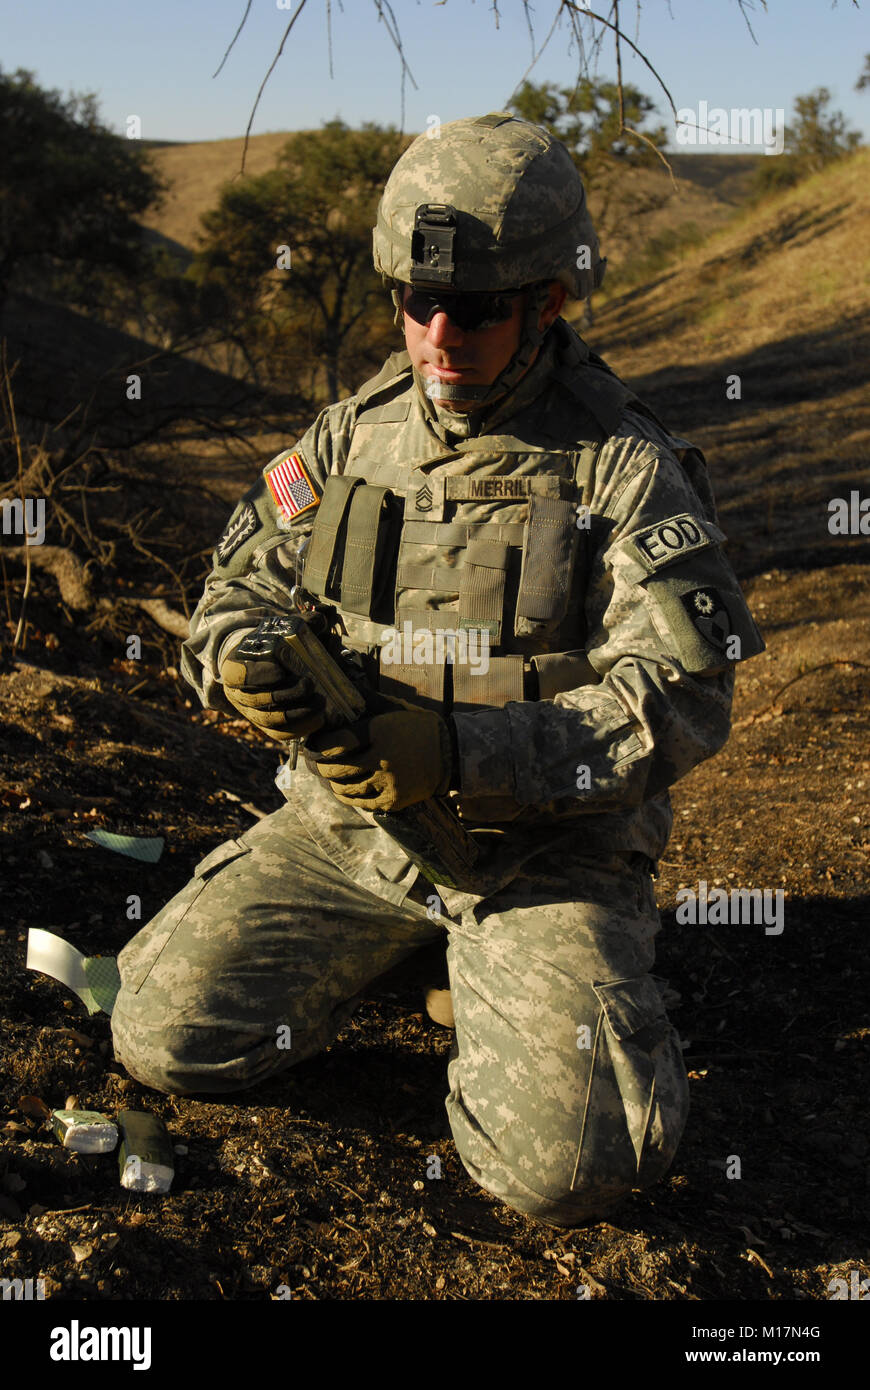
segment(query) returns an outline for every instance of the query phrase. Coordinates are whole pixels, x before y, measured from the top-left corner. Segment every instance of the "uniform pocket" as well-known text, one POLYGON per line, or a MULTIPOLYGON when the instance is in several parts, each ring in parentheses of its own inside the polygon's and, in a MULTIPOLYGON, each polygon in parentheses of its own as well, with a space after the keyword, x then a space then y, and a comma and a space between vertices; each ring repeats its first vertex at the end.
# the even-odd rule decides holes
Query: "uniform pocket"
POLYGON ((659 989, 649 975, 591 985, 601 1009, 596 1029, 573 1189, 586 1184, 592 1174, 620 1178, 626 1186, 642 1187, 658 1179, 671 1164, 683 1131, 688 1108, 688 1084, 676 1033, 666 1016, 659 989))
POLYGON ((223 843, 203 858, 196 866, 193 877, 135 937, 122 949, 117 960, 122 989, 132 993, 138 993, 189 911, 208 882, 220 868, 250 851, 240 840, 233 839, 223 843))

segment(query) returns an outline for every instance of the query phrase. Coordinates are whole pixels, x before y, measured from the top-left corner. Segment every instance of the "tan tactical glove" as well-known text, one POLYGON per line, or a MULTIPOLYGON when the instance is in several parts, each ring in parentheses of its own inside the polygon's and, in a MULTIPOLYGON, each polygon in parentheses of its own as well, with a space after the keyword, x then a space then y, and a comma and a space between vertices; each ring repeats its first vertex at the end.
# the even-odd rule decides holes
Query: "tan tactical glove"
POLYGON ((237 658, 235 654, 245 638, 241 638, 220 663, 220 675, 226 697, 242 715, 272 738, 281 741, 303 737, 324 727, 324 700, 315 690, 313 681, 307 677, 299 678, 281 663, 278 658, 237 658))
POLYGON ((452 740, 447 722, 436 713, 415 706, 357 721, 352 726, 319 733, 307 742, 308 761, 329 783, 336 797, 346 805, 369 811, 398 811, 411 804, 445 793, 449 789, 454 762, 452 740))

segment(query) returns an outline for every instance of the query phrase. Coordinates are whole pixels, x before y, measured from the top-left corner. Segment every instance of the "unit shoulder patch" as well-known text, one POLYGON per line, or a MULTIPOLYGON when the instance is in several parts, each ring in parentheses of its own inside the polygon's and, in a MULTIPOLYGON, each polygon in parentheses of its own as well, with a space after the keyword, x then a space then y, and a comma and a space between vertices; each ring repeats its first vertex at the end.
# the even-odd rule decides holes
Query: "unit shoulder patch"
POLYGON ((711 587, 695 588, 680 596, 682 604, 695 627, 709 644, 717 650, 725 651, 732 628, 732 620, 727 606, 718 589, 711 587))
POLYGON ((281 529, 288 530, 304 514, 308 513, 318 506, 321 498, 300 452, 289 452, 267 467, 264 476, 278 513, 278 524, 281 529))
POLYGON ((247 539, 254 533, 258 525, 257 515, 252 503, 244 502, 232 517, 217 543, 216 552, 219 563, 224 565, 247 539))

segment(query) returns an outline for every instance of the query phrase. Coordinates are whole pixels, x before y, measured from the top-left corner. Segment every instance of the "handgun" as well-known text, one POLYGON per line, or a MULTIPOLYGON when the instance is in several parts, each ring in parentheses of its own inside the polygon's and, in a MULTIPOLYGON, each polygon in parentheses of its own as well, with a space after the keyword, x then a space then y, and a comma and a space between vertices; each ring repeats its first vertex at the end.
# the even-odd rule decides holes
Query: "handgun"
MULTIPOLYGON (((310 604, 302 605, 295 590, 293 596, 300 613, 267 618, 243 640, 233 655, 241 659, 277 659, 299 677, 309 677, 324 702, 324 728, 333 729, 364 717, 396 710, 396 702, 373 688, 355 659, 358 655, 343 648, 337 657, 328 649, 341 643, 331 631, 330 610, 310 604)), ((460 890, 473 890, 473 870, 479 856, 479 847, 443 798, 433 797, 397 811, 373 811, 374 821, 399 843, 429 882, 460 890)), ((300 740, 295 740, 289 767, 294 767, 300 740)))

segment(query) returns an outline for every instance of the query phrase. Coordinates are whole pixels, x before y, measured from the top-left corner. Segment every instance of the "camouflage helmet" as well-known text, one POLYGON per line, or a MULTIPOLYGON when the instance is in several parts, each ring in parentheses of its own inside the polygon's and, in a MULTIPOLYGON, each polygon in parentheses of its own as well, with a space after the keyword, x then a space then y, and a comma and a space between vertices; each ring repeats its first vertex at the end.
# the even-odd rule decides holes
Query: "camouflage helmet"
POLYGON ((422 289, 462 293, 517 289, 542 281, 559 280, 574 298, 587 298, 602 282, 605 266, 589 213, 582 180, 566 148, 541 128, 502 111, 480 117, 457 120, 418 137, 395 164, 380 201, 373 236, 374 265, 386 282, 412 284, 422 289))

